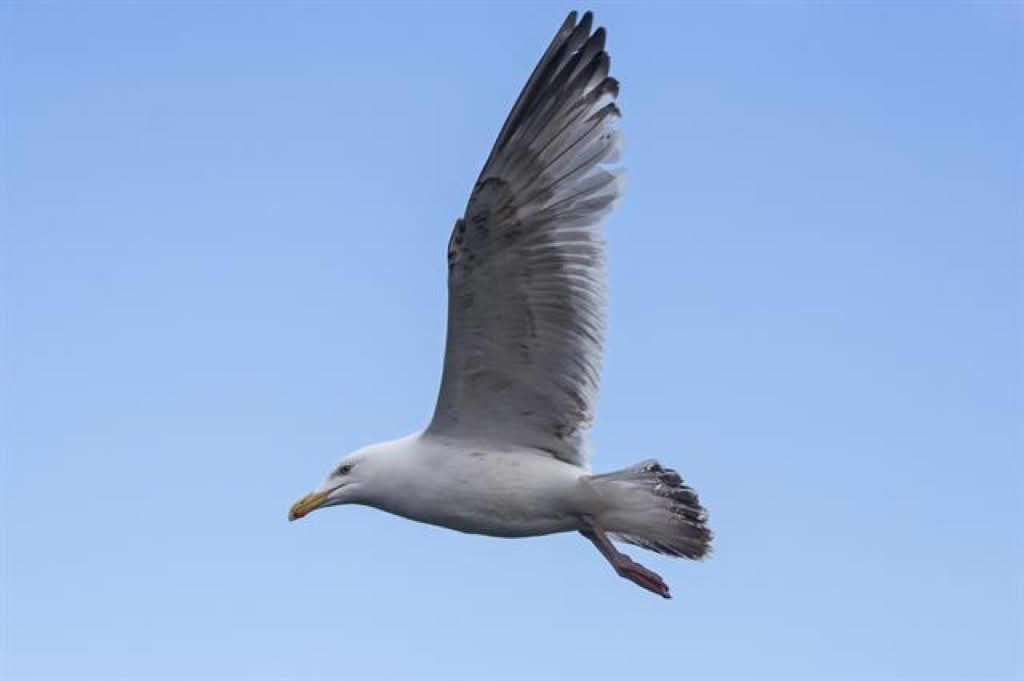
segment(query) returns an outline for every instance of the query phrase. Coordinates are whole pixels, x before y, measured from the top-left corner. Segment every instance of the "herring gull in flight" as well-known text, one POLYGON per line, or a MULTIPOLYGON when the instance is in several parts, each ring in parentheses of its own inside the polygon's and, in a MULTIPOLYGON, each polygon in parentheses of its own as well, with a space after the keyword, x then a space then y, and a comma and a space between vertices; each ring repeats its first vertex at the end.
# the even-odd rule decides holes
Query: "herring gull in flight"
POLYGON ((349 503, 364 504, 410 519, 471 533, 502 537, 522 537, 577 531, 595 545, 619 575, 667 599, 670 590, 660 576, 616 550, 613 539, 664 554, 699 560, 709 552, 711 536, 699 498, 677 472, 652 459, 610 473, 594 474, 589 471, 584 431, 592 420, 598 389, 606 310, 603 240, 599 223, 613 208, 621 193, 621 171, 609 165, 618 161, 618 81, 611 77, 604 27, 592 31, 592 13, 571 13, 562 24, 516 101, 475 184, 463 217, 456 221, 447 247, 448 299, 447 337, 440 392, 432 419, 426 429, 397 440, 367 446, 345 456, 316 490, 295 503, 288 516, 292 521, 318 508, 349 503))

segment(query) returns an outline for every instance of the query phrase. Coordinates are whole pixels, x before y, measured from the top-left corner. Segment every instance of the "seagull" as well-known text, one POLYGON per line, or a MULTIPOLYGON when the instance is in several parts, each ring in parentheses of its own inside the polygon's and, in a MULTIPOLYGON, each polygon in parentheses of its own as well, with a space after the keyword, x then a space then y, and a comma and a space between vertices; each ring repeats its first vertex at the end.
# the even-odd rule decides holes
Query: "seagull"
POLYGON ((474 186, 463 217, 456 220, 447 247, 448 312, 445 354, 439 396, 428 427, 404 438, 366 446, 344 456, 317 488, 290 507, 289 520, 299 519, 316 509, 343 504, 362 504, 410 519, 469 533, 501 537, 525 537, 576 531, 592 543, 620 576, 666 599, 670 588, 659 575, 617 550, 615 540, 671 556, 699 559, 709 554, 711 539, 706 510, 678 473, 653 458, 614 472, 592 474, 584 432, 592 422, 599 385, 606 311, 605 251, 600 222, 613 209, 622 192, 622 170, 616 167, 622 138, 617 130, 619 82, 611 76, 604 27, 592 31, 593 14, 571 12, 558 30, 512 108, 474 186))

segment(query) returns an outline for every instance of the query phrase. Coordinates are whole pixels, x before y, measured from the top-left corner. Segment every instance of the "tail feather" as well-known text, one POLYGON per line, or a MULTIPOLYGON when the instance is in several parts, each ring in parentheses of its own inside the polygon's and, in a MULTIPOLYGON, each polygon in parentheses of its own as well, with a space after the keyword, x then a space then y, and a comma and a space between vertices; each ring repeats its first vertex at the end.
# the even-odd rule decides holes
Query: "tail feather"
POLYGON ((603 527, 617 540, 642 547, 662 554, 699 560, 710 554, 712 533, 707 526, 707 514, 694 490, 686 485, 678 472, 650 459, 625 469, 591 477, 591 482, 608 501, 611 508, 599 518, 603 527))

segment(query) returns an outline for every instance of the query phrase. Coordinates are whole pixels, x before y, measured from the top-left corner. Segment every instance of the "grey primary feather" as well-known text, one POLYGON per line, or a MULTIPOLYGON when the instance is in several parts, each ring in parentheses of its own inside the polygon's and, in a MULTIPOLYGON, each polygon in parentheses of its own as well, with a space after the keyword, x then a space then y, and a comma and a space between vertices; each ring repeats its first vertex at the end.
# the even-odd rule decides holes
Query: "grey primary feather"
POLYGON ((449 301, 446 353, 439 399, 428 432, 454 437, 484 437, 505 443, 541 449, 566 462, 585 466, 582 431, 592 420, 599 383, 605 318, 604 246, 599 225, 620 195, 620 173, 602 166, 617 159, 620 137, 612 126, 621 114, 615 104, 619 83, 608 76, 610 65, 603 27, 591 33, 592 15, 587 11, 578 23, 572 11, 555 36, 511 110, 476 183, 463 218, 457 221, 448 245, 449 301))

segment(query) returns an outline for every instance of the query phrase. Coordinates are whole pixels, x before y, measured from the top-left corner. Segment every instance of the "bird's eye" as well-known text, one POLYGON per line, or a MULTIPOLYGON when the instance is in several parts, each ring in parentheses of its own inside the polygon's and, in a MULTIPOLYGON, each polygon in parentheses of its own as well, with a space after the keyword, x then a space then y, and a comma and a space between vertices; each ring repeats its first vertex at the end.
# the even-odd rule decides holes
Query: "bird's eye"
POLYGON ((347 463, 341 465, 337 470, 337 475, 346 475, 351 471, 352 467, 351 463, 347 463))

